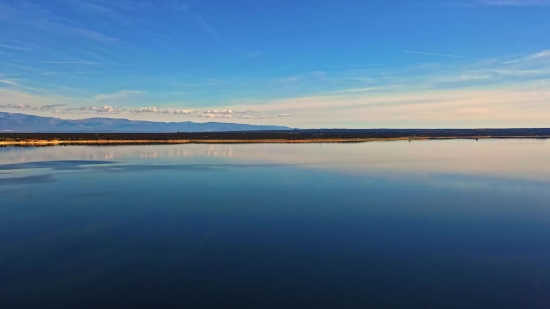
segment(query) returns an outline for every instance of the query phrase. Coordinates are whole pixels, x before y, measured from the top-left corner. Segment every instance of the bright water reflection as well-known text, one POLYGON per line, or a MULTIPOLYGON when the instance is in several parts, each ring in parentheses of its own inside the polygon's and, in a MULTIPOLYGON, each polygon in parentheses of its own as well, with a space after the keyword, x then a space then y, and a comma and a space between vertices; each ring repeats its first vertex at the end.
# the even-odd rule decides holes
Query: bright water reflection
POLYGON ((550 210, 547 203, 550 197, 550 143, 543 140, 388 142, 352 144, 298 144, 197 145, 13 148, 0 148, 0 308, 213 307, 264 308, 548 308, 550 304, 550 210))

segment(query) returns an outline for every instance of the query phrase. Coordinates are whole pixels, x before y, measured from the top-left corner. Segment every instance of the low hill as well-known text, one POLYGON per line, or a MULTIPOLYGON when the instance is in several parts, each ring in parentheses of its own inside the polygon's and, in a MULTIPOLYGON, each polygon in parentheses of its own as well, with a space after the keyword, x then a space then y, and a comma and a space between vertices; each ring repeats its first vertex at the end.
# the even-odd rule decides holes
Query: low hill
POLYGON ((122 133, 126 132, 139 133, 182 132, 212 132, 239 131, 288 130, 291 128, 280 126, 239 124, 233 123, 207 122, 209 123, 181 122, 168 122, 136 121, 125 119, 103 118, 91 118, 75 120, 71 120, 49 117, 44 117, 22 114, 0 112, 0 132, 33 133, 56 133, 60 132, 73 133, 87 133, 91 132, 98 133, 104 132, 115 133, 122 133))

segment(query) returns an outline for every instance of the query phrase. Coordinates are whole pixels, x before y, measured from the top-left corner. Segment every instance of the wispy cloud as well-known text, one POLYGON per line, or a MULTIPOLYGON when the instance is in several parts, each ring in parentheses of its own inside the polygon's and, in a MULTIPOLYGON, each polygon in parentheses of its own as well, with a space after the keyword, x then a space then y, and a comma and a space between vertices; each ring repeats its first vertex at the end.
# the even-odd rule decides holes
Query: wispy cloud
POLYGON ((121 73, 125 71, 83 71, 67 72, 47 71, 49 72, 44 72, 41 74, 45 76, 64 75, 78 75, 97 74, 102 74, 117 73, 121 73))
POLYGON ((239 114, 254 114, 259 113, 258 111, 250 110, 246 110, 242 111, 234 111, 234 113, 239 114))
POLYGON ((69 64, 88 65, 101 65, 105 63, 96 62, 84 61, 33 61, 37 63, 54 64, 69 64))
POLYGON ((161 110, 156 107, 145 107, 143 108, 132 109, 128 111, 131 113, 139 114, 142 113, 159 113, 160 111, 161 110))
POLYGON ((66 2, 81 11, 92 13, 95 13, 103 15, 109 15, 115 12, 112 8, 94 3, 89 2, 91 1, 70 0, 66 0, 66 2))
POLYGON ((62 107, 67 105, 65 104, 52 104, 50 105, 44 105, 40 107, 37 109, 35 110, 44 111, 56 111, 58 107, 62 107))
POLYGON ((296 83, 300 81, 300 78, 296 76, 292 76, 288 77, 282 78, 277 81, 280 84, 291 84, 296 83))
POLYGON ((59 104, 43 105, 38 107, 34 107, 28 104, 20 103, 17 104, 13 103, 8 103, 10 104, 6 104, 0 105, 0 109, 13 109, 23 111, 56 111, 56 108, 66 106, 66 104, 59 104))
POLYGON ((258 111, 250 110, 251 109, 246 110, 242 110, 222 109, 211 109, 203 112, 203 114, 216 114, 223 115, 242 114, 254 114, 258 113, 258 111))
POLYGON ((434 82, 441 83, 454 83, 474 81, 479 81, 488 80, 492 78, 493 78, 493 74, 491 74, 488 72, 473 72, 471 73, 464 73, 456 75, 450 76, 435 77, 431 80, 434 82))
POLYGON ((144 94, 144 91, 124 90, 121 91, 109 94, 101 94, 96 96, 95 99, 99 101, 104 100, 109 100, 126 98, 130 97, 137 96, 144 94))
POLYGON ((12 62, 21 63, 27 63, 32 64, 36 63, 53 64, 62 64, 89 65, 105 65, 110 64, 112 65, 116 63, 106 63, 91 61, 60 61, 40 60, 29 61, 15 60, 11 60, 12 62))
POLYGON ((375 67, 384 66, 384 64, 349 64, 345 65, 330 65, 325 67, 336 68, 354 68, 371 67, 375 67))
POLYGON ((118 42, 118 39, 106 35, 95 30, 75 26, 74 23, 66 23, 67 19, 55 15, 51 12, 34 3, 26 2, 16 2, 10 5, 0 3, 0 21, 12 24, 33 28, 37 31, 46 32, 63 36, 69 36, 82 38, 102 43, 107 43, 109 44, 118 42))
POLYGON ((156 107, 143 107, 145 108, 140 108, 132 109, 128 111, 129 113, 138 114, 145 114, 149 113, 154 114, 161 114, 182 115, 189 115, 197 113, 198 112, 194 110, 178 109, 163 109, 156 107))
POLYGON ((231 115, 234 113, 233 110, 226 110, 228 109, 220 110, 215 109, 211 110, 207 110, 202 113, 204 114, 200 116, 203 117, 209 117, 213 118, 219 116, 218 118, 230 118, 232 117, 231 115), (231 117, 221 117, 223 116, 231 116, 231 117))
POLYGON ((436 56, 444 57, 461 58, 470 59, 470 57, 461 56, 457 55, 443 54, 426 52, 414 51, 410 51, 406 50, 401 52, 406 53, 425 55, 436 56))
POLYGON ((25 110, 30 110, 34 108, 31 105, 19 103, 19 104, 10 103, 8 104, 4 104, 0 105, 0 108, 3 109, 8 109, 25 110))
POLYGON ((256 58, 263 55, 265 53, 258 51, 254 51, 256 52, 252 52, 245 54, 246 57, 251 58, 256 58))
POLYGON ((208 78, 207 81, 212 84, 221 84, 228 85, 231 83, 225 80, 214 78, 208 78))
POLYGON ((19 86, 19 83, 18 82, 13 80, 2 79, 1 78, 0 83, 5 84, 11 86, 19 86))
POLYGON ((354 88, 339 90, 330 92, 336 94, 355 93, 378 92, 388 92, 393 90, 397 90, 395 89, 401 86, 399 85, 393 85, 389 86, 378 86, 372 87, 354 88))
POLYGON ((230 114, 219 114, 206 113, 199 115, 199 117, 208 118, 232 118, 234 117, 230 114))
POLYGON ((546 58, 550 58, 550 50, 544 50, 529 57, 529 59, 537 59, 546 58))
POLYGON ((477 2, 485 5, 502 6, 550 6, 550 0, 478 0, 477 2))
POLYGON ((244 119, 267 119, 267 116, 260 116, 254 117, 256 116, 245 115, 247 116, 241 116, 237 118, 244 119))
MULTIPOLYGON (((131 109, 126 109, 116 108, 106 105, 99 107, 89 106, 77 108, 69 108, 62 111, 66 113, 72 113, 77 112, 82 113, 91 112, 95 113, 116 114, 126 112, 132 114, 158 114, 181 115, 190 115, 198 113, 196 110, 188 109, 164 109, 157 107, 146 107, 131 109)), ((249 116, 258 112, 249 110, 240 111, 211 109, 213 110, 207 110, 197 116, 205 118, 233 118, 233 114, 244 115, 239 117, 243 119, 265 119, 265 116, 249 116)))
POLYGON ((227 109, 217 110, 219 109, 210 109, 205 111, 204 110, 204 114, 216 114, 225 115, 229 115, 233 114, 233 110, 227 109))
MULTIPOLYGON (((274 123, 295 123, 302 127, 330 126, 335 127, 388 127, 453 126, 462 127, 482 125, 487 126, 546 126, 550 115, 550 52, 542 50, 531 54, 508 56, 497 58, 439 65, 428 67, 411 66, 387 69, 382 72, 370 71, 368 76, 374 80, 367 85, 348 81, 355 77, 363 76, 364 72, 348 71, 336 77, 331 71, 328 77, 345 81, 328 90, 324 85, 307 94, 296 94, 268 97, 245 96, 228 101, 219 101, 213 106, 224 106, 208 109, 204 105, 197 111, 173 104, 174 99, 162 104, 162 98, 153 92, 150 97, 156 103, 146 103, 154 107, 136 108, 132 106, 120 112, 131 117, 159 120, 170 115, 188 115, 206 118, 225 118, 252 122, 265 116, 274 123)), ((67 103, 71 106, 98 105, 95 109, 90 107, 90 113, 102 112, 103 102, 86 95, 79 97, 62 97, 51 94, 31 95, 22 91, 20 87, 0 87, 0 103, 4 108, 34 110, 24 104, 36 106, 67 103)), ((99 96, 116 97, 126 97, 136 90, 126 90, 99 96)), ((305 84, 308 77, 315 77, 310 71, 305 75, 298 75, 300 85, 305 84)), ((278 86, 275 79, 268 79, 269 84, 278 86)), ((87 113, 75 110, 70 113, 87 113)), ((238 81, 232 80, 236 86, 238 81)), ((11 75, 3 78, 10 79, 11 75)))
POLYGON ((16 46, 12 45, 0 44, 0 48, 4 48, 16 50, 22 51, 26 51, 31 50, 31 48, 16 46))
POLYGON ((169 4, 168 7, 172 9, 177 10, 191 17, 194 23, 202 30, 210 35, 215 38, 220 39, 221 37, 217 30, 212 27, 205 19, 202 15, 193 10, 188 4, 176 1, 169 4))
POLYGON ((122 113, 125 109, 117 108, 112 106, 106 105, 102 106, 98 106, 100 107, 92 106, 88 106, 76 108, 68 108, 63 111, 63 112, 70 113, 86 113, 107 114, 118 114, 122 113))
POLYGON ((243 109, 250 107, 259 109, 262 113, 277 114, 282 118, 300 114, 300 123, 304 125, 317 126, 330 123, 332 119, 337 119, 333 123, 354 123, 359 126, 378 126, 382 123, 392 126, 407 126, 412 127, 421 124, 432 126, 458 126, 462 127, 478 125, 489 126, 546 126, 544 118, 550 119, 550 108, 547 103, 550 99, 550 52, 541 51, 530 55, 479 60, 470 63, 446 65, 425 69, 412 68, 405 70, 385 71, 383 75, 388 82, 364 88, 344 88, 337 91, 322 92, 301 97, 267 100, 262 103, 235 105, 229 107, 243 109))
POLYGON ((193 110, 175 109, 169 109, 161 111, 163 112, 161 113, 165 114, 182 115, 188 115, 197 113, 197 111, 193 110))

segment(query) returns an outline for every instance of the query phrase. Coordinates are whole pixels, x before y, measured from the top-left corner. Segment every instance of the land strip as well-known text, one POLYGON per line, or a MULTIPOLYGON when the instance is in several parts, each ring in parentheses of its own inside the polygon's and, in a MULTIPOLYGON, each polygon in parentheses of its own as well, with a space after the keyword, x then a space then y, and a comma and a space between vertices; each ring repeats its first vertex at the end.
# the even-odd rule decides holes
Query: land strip
POLYGON ((543 139, 550 138, 550 129, 382 129, 360 130, 347 130, 333 129, 331 130, 308 130, 274 131, 224 132, 176 133, 0 133, 0 146, 37 146, 60 145, 85 145, 174 144, 203 143, 331 143, 408 140, 453 139, 519 138, 532 138, 543 139))

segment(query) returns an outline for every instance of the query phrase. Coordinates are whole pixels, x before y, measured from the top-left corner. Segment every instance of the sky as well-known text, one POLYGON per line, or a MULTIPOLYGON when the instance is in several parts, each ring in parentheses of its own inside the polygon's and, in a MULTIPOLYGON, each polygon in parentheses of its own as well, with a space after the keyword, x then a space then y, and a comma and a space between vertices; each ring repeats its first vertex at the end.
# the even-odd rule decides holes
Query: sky
POLYGON ((160 121, 226 122, 290 126, 300 128, 431 128, 550 127, 550 0, 162 0, 26 0, 0 0, 0 111, 70 119, 105 117, 160 121))

